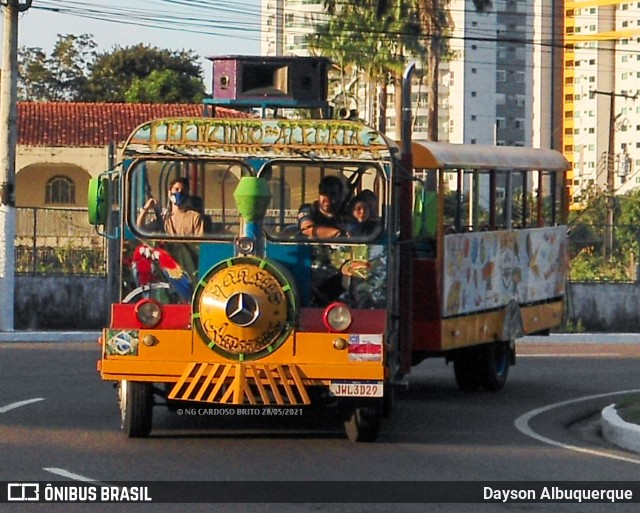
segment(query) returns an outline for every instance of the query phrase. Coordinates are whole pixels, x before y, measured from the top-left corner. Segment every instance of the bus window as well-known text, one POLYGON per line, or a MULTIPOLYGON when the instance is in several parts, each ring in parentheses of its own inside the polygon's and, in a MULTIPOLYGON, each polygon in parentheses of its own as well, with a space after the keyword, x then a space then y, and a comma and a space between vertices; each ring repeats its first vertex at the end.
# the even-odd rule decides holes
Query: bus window
POLYGON ((514 228, 526 228, 532 226, 531 211, 532 198, 530 196, 531 187, 529 181, 529 174, 525 171, 514 173, 513 195, 512 193, 513 203, 512 207, 514 228))
POLYGON ((337 199, 335 217, 342 233, 335 238, 361 242, 372 241, 383 232, 385 183, 381 169, 370 164, 363 165, 339 163, 291 162, 271 162, 259 175, 267 178, 271 194, 271 199, 264 223, 265 231, 268 237, 274 240, 322 240, 311 234, 303 234, 299 222, 307 210, 311 210, 318 207, 319 185, 324 177, 335 176, 341 185, 337 199), (350 210, 356 198, 365 199, 371 223, 375 222, 375 228, 364 233, 350 234, 349 225, 355 221, 350 210))
POLYGON ((416 243, 419 250, 428 255, 434 255, 435 251, 438 209, 437 194, 437 171, 433 170, 416 170, 413 186, 413 237, 418 240, 416 243))
POLYGON ((512 183, 510 183, 511 176, 510 172, 496 172, 495 203, 495 227, 501 229, 510 228, 512 223, 512 210, 511 197, 510 195, 512 183))
POLYGON ((562 186, 556 180, 556 174, 544 171, 538 174, 540 182, 538 190, 539 200, 539 215, 538 222, 539 226, 554 226, 559 222, 558 215, 560 211, 561 192, 558 188, 562 186))
POLYGON ((237 233, 240 220, 235 204, 233 193, 242 175, 251 173, 250 169, 243 164, 236 162, 205 161, 189 162, 178 160, 150 160, 135 162, 129 172, 129 218, 132 229, 143 236, 191 238, 202 237, 217 239, 232 239, 237 233), (171 221, 173 195, 171 189, 177 178, 182 178, 187 187, 188 195, 180 207, 180 212, 187 212, 187 222, 203 228, 194 231, 186 229, 175 228, 171 221))
POLYGON ((444 185, 445 189, 444 202, 444 230, 449 233, 463 232, 476 230, 491 223, 489 214, 491 202, 490 197, 490 181, 488 173, 475 170, 456 169, 456 170, 444 172, 444 185))

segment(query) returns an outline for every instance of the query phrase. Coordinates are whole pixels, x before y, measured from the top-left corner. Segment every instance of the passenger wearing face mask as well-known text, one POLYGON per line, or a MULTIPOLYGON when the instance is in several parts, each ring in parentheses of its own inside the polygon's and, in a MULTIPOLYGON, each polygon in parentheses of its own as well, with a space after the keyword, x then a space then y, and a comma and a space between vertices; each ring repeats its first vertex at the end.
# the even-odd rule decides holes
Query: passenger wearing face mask
POLYGON ((169 208, 161 213, 154 198, 149 198, 140 213, 136 223, 146 231, 159 231, 163 229, 166 233, 171 235, 202 236, 204 232, 204 225, 202 215, 191 208, 189 200, 189 185, 187 178, 179 177, 171 181, 168 191, 169 201, 169 208), (151 223, 144 225, 144 219, 151 208, 155 211, 156 219, 151 223))

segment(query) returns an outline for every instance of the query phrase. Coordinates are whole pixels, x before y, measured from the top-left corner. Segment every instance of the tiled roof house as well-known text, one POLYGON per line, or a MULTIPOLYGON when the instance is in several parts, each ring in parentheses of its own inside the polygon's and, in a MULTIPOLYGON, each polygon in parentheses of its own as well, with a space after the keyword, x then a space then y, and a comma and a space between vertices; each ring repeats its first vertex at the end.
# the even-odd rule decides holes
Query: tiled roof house
MULTIPOLYGON (((109 161, 109 145, 113 142, 117 145, 122 145, 133 130, 141 124, 155 118, 179 116, 203 116, 203 104, 76 103, 71 102, 17 102, 18 144, 16 158, 16 206, 79 207, 86 208, 86 190, 89 179, 107 169, 109 161), (79 192, 71 196, 51 193, 60 189, 60 185, 79 192)), ((216 117, 243 117, 247 115, 230 109, 216 107, 216 117)))
MULTIPOLYGON (((18 102, 18 144, 22 146, 71 147, 102 147, 113 141, 117 143, 124 142, 134 128, 145 122, 155 118, 178 116, 203 116, 203 104, 168 104, 104 103, 44 102, 18 102)), ((217 108, 216 115, 220 117, 237 117, 245 115, 229 109, 217 108)))

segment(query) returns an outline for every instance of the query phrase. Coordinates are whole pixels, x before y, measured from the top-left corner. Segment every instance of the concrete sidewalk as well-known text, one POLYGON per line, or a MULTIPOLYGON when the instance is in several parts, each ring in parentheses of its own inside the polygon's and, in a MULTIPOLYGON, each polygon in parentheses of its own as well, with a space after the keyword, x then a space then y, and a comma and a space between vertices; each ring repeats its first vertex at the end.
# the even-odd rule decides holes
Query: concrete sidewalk
POLYGON ((89 342, 96 342, 101 334, 100 331, 17 331, 0 331, 0 342, 89 342))
MULTIPOLYGON (((603 437, 610 443, 624 449, 640 454, 640 426, 626 422, 618 414, 613 404, 603 410, 601 420, 603 437)), ((0 343, 5 342, 87 342, 96 343, 101 334, 101 331, 14 331, 8 332, 0 332, 0 343)), ((616 343, 625 344, 636 343, 640 344, 640 333, 604 333, 600 334, 553 334, 543 337, 533 336, 523 337, 519 342, 577 343, 616 343)))

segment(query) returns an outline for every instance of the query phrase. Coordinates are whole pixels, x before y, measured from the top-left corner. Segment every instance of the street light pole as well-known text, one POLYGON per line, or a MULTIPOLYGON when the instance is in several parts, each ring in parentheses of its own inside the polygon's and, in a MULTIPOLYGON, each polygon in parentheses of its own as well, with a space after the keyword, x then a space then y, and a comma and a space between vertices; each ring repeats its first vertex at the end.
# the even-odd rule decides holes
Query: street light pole
POLYGON ((613 156, 615 152, 614 146, 615 132, 615 94, 610 93, 610 108, 607 159, 607 186, 605 232, 605 262, 610 262, 613 250, 613 241, 614 203, 614 195, 615 191, 614 180, 614 161, 613 156))
POLYGON ((610 96, 609 115, 608 140, 608 146, 606 160, 607 171, 606 180, 606 212, 604 246, 604 262, 610 262, 613 251, 613 236, 615 183, 614 167, 615 163, 614 157, 615 153, 615 122, 621 114, 615 115, 615 96, 636 100, 637 94, 632 96, 622 93, 615 93, 612 91, 605 91, 591 90, 592 95, 599 94, 610 96))
POLYGON ((0 5, 4 8, 3 25, 3 35, 2 66, 0 80, 0 331, 14 331, 14 271, 15 265, 14 246, 16 218, 15 205, 15 168, 17 137, 17 64, 18 14, 31 6, 32 0, 28 0, 22 3, 18 0, 0 0, 0 5))

